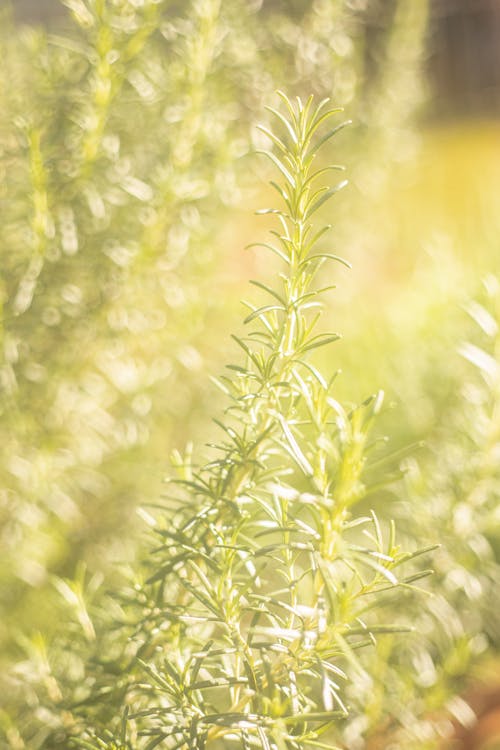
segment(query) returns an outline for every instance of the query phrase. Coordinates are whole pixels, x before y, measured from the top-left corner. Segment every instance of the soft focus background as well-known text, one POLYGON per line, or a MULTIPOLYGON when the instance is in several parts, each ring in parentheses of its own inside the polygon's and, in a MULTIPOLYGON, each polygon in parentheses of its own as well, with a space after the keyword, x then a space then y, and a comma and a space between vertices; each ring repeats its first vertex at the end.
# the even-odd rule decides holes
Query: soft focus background
POLYGON ((382 386, 388 395, 379 428, 397 454, 393 470, 405 470, 397 493, 384 488, 374 500, 381 515, 397 518, 402 532, 424 544, 442 543, 434 561, 436 594, 418 620, 409 654, 400 657, 396 642, 387 646, 386 662, 395 665, 394 678, 381 678, 378 692, 372 688, 364 721, 346 728, 346 747, 480 747, 500 746, 499 660, 500 326, 500 3, 495 0, 288 0, 16 0, 1 9, 0 128, 1 361, 0 366, 0 736, 7 749, 64 747, 57 739, 65 720, 65 669, 57 651, 59 627, 88 643, 96 636, 88 608, 100 591, 119 584, 143 553, 148 506, 159 501, 171 451, 207 442, 222 398, 209 379, 236 356, 228 335, 239 328, 249 279, 270 277, 269 260, 243 247, 265 237, 268 224, 253 212, 270 201, 267 166, 254 150, 265 144, 254 125, 267 119, 265 105, 276 105, 275 89, 303 96, 331 97, 354 123, 335 138, 327 159, 346 164, 350 185, 331 207, 332 249, 354 266, 335 271, 337 288, 326 316, 344 338, 321 364, 329 370, 341 369, 337 397, 355 404, 382 386), (385 717, 400 715, 395 727, 385 717))

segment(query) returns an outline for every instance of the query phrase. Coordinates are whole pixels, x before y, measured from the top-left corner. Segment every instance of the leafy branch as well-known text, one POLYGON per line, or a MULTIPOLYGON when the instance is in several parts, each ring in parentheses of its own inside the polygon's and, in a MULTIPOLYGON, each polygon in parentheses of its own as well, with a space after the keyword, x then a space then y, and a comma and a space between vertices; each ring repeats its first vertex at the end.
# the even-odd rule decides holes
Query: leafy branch
MULTIPOLYGON (((346 182, 330 187, 321 182, 330 169, 313 168, 318 151, 342 126, 319 132, 340 110, 328 108, 328 99, 315 106, 312 99, 292 102, 280 92, 284 112, 270 109, 282 132, 278 134, 263 128, 277 150, 266 153, 283 178, 281 184, 273 183, 285 206, 266 210, 278 216, 279 229, 264 247, 281 258, 284 269, 277 289, 254 280, 253 284, 268 298, 261 306, 248 305, 247 335, 233 337, 245 356, 218 381, 230 400, 223 420, 217 422, 223 434, 209 463, 198 470, 188 458, 176 457, 178 476, 171 483, 166 520, 155 529, 160 542, 150 557, 151 573, 145 588, 150 603, 138 624, 135 639, 142 673, 126 699, 131 710, 125 723, 141 748, 204 748, 221 740, 244 748, 259 747, 269 750, 327 746, 349 711, 344 686, 363 672, 357 650, 375 643, 378 635, 398 631, 397 625, 380 621, 371 613, 391 588, 410 587, 417 576, 397 579, 398 567, 413 557, 396 545, 394 526, 386 540, 376 515, 357 516, 353 509, 369 490, 365 474, 369 430, 382 404, 382 393, 349 411, 333 397, 334 376, 327 379, 309 359, 313 351, 338 339, 337 333, 318 332, 322 296, 330 287, 316 287, 315 280, 324 262, 342 260, 317 248, 328 227, 316 229, 311 218, 346 182)), ((121 747, 125 741, 123 734, 104 747, 121 747)), ((81 747, 92 747, 85 738, 81 747)))

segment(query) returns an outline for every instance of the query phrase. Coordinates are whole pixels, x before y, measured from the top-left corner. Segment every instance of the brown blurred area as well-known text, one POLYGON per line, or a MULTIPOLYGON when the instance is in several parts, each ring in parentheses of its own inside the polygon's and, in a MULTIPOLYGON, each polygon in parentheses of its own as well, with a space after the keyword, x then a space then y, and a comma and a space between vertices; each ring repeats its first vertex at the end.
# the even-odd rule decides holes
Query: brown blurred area
POLYGON ((474 713, 476 720, 466 727, 458 725, 455 729, 454 739, 451 745, 452 750, 498 750, 500 746, 500 684, 495 686, 478 686, 474 689, 469 690, 465 698, 474 713))
POLYGON ((1 0, 0 5, 11 5, 13 10, 15 19, 19 22, 28 23, 42 23, 46 24, 59 18, 65 14, 66 10, 59 0, 14 0, 10 3, 5 0, 1 0))
POLYGON ((429 73, 436 114, 442 116, 482 116, 500 113, 500 2, 496 0, 431 0, 431 23, 429 39, 429 73))

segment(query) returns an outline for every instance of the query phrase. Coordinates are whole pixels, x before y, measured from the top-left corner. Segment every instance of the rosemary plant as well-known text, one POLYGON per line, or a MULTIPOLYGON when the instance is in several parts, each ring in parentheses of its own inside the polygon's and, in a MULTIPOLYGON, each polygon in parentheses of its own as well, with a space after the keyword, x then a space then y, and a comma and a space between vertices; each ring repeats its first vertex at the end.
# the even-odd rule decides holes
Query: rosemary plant
POLYGON ((150 577, 140 595, 146 605, 135 632, 137 678, 128 687, 121 730, 86 733, 75 742, 81 747, 198 748, 224 746, 277 750, 332 746, 338 728, 349 713, 344 686, 364 674, 356 651, 375 642, 377 633, 393 632, 398 626, 378 620, 370 611, 399 583, 394 570, 412 556, 396 547, 393 525, 386 541, 376 515, 360 516, 354 507, 370 490, 366 477, 369 430, 382 402, 381 393, 349 411, 333 397, 334 376, 327 378, 308 360, 313 351, 338 339, 338 334, 317 331, 322 295, 328 288, 313 283, 323 263, 345 261, 317 246, 328 227, 315 228, 312 217, 345 182, 330 188, 320 182, 334 167, 314 168, 316 153, 345 123, 326 127, 340 109, 328 109, 328 99, 314 107, 312 98, 294 103, 280 93, 285 112, 271 109, 282 133, 261 128, 276 148, 267 154, 283 179, 272 183, 284 204, 281 209, 268 209, 280 222, 271 242, 261 246, 278 256, 284 269, 276 289, 257 281, 252 282, 264 296, 262 304, 248 306, 247 335, 233 337, 245 356, 240 364, 229 365, 230 374, 217 381, 230 401, 223 420, 218 421, 223 439, 211 446, 215 457, 200 469, 187 457, 176 456, 178 477, 172 481, 165 518, 156 525, 159 544, 152 554, 150 577))
MULTIPOLYGON (((432 595, 412 616, 416 631, 425 637, 413 638, 404 656, 397 655, 397 642, 392 645, 391 661, 397 664, 384 688, 393 698, 379 703, 386 717, 392 714, 390 743, 396 748, 436 748, 444 741, 461 738, 464 746, 479 717, 474 714, 475 697, 481 706, 481 691, 496 688, 497 679, 488 679, 488 669, 497 672, 496 661, 500 637, 500 620, 497 605, 500 581, 498 507, 500 476, 498 458, 500 447, 500 335, 500 286, 498 278, 490 274, 485 279, 480 293, 464 305, 472 324, 461 316, 461 324, 466 335, 454 355, 454 366, 460 380, 454 399, 444 414, 442 426, 429 442, 429 456, 419 464, 411 458, 406 475, 407 500, 398 510, 401 533, 420 536, 441 544, 433 559, 435 574, 430 580, 432 595), (408 511, 411 504, 412 523, 408 525, 408 511), (411 682, 408 676, 412 671, 415 676, 411 682), (431 496, 432 503, 421 500, 431 496), (461 364, 458 354, 467 361, 461 364), (403 696, 404 712, 400 709, 403 696)), ((374 723, 381 723, 380 713, 374 723)))
MULTIPOLYGON (((297 92, 312 91, 320 97, 334 89, 356 114, 365 108, 365 11, 353 10, 351 2, 294 2, 294 8, 237 0, 190 0, 180 3, 169 0, 61 0, 68 9, 67 20, 49 35, 42 28, 10 26, 2 10, 0 98, 5 116, 0 124, 2 278, 0 282, 0 402, 2 443, 0 509, 0 739, 13 749, 64 746, 72 725, 53 696, 63 695, 65 708, 81 704, 83 667, 94 691, 107 680, 106 668, 91 669, 88 651, 107 653, 116 632, 115 608, 106 613, 107 600, 97 608, 93 588, 102 575, 110 586, 110 560, 131 556, 137 543, 133 518, 138 498, 155 495, 166 447, 194 433, 205 417, 207 383, 197 367, 219 355, 216 340, 220 319, 228 310, 227 298, 207 309, 203 290, 215 273, 222 208, 236 204, 244 183, 237 158, 248 149, 247 122, 287 69, 289 85, 297 92), (97 641, 89 642, 90 626, 53 635, 66 615, 87 622, 87 606, 92 610, 97 641), (84 599, 78 559, 86 561, 92 604, 84 599), (53 575, 65 578, 56 590, 52 584, 53 575)), ((391 123, 399 120, 398 99, 391 108, 391 123)), ((348 220, 353 232, 365 222, 348 220)), ((353 134, 354 149, 359 153, 359 137, 353 134)), ((301 425, 305 440, 310 429, 301 425)))

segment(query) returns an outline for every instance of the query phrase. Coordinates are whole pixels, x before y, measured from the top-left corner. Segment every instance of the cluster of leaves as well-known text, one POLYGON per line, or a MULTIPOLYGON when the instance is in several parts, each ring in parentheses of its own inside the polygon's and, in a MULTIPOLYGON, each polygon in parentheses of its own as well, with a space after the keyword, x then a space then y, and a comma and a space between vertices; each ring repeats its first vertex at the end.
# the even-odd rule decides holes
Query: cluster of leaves
MULTIPOLYGON (((133 507, 141 496, 154 494, 167 443, 185 441, 180 425, 194 422, 203 402, 198 372, 206 353, 207 307, 201 300, 212 271, 217 232, 218 206, 238 200, 236 159, 248 150, 247 114, 269 98, 277 72, 286 69, 297 92, 307 87, 324 95, 335 89, 345 104, 362 91, 366 14, 352 11, 348 2, 297 4, 295 15, 270 4, 197 0, 189 3, 68 0, 74 26, 50 35, 39 29, 14 29, 5 21, 2 32, 2 120, 0 135, 3 219, 1 230, 2 260, 2 482, 1 519, 3 640, 10 640, 13 621, 25 619, 32 605, 44 609, 50 572, 69 573, 81 553, 93 565, 104 558, 126 522, 123 506, 133 507), (122 471, 124 466, 152 466, 148 482, 143 471, 122 471), (190 253, 194 236, 197 250, 190 253)), ((119 544, 118 557, 127 554, 119 544)))
MULTIPOLYGON (((240 153, 244 127, 215 96, 214 59, 219 53, 219 36, 228 19, 220 19, 218 2, 193 3, 188 16, 168 2, 68 2, 75 22, 69 34, 50 35, 35 29, 2 28, 2 120, 0 137, 3 221, 0 230, 2 251, 0 401, 2 443, 0 513, 1 625, 2 663, 19 657, 26 646, 32 667, 28 682, 43 679, 44 637, 26 641, 34 627, 50 633, 56 599, 50 575, 72 575, 76 559, 85 557, 91 568, 105 570, 110 559, 128 557, 138 497, 157 494, 165 448, 175 421, 178 438, 201 394, 193 384, 203 359, 196 346, 208 309, 201 301, 214 251, 203 239, 215 232, 210 216, 221 199, 219 187, 234 182, 233 162, 240 153), (196 237, 198 253, 189 253, 192 237, 196 237), (167 381, 177 394, 172 401, 167 381)), ((22 687, 17 698, 9 691, 5 707, 30 704, 22 687)))
POLYGON ((460 694, 468 677, 481 678, 476 666, 499 651, 500 622, 496 605, 500 572, 498 520, 500 428, 499 418, 500 376, 499 362, 500 292, 498 279, 492 275, 486 278, 480 294, 464 306, 472 323, 463 322, 468 336, 459 346, 454 358, 462 357, 468 362, 463 366, 455 362, 462 378, 456 397, 445 414, 446 429, 441 428, 429 444, 429 456, 418 465, 411 461, 407 475, 407 501, 402 503, 398 516, 406 515, 410 503, 414 510, 413 518, 419 533, 441 545, 433 561, 435 572, 432 583, 433 596, 417 623, 417 630, 426 636, 412 648, 413 663, 418 669, 416 684, 411 689, 415 697, 409 704, 400 742, 407 747, 435 746, 442 735, 447 736, 455 725, 467 729, 474 725, 474 713, 460 694), (436 710, 444 707, 444 715, 437 716, 436 710), (420 501, 422 497, 430 498, 425 504, 420 501))
MULTIPOLYGON (((283 129, 282 136, 263 128, 279 152, 268 154, 285 181, 276 185, 285 207, 271 210, 281 221, 273 243, 263 246, 278 255, 284 267, 279 290, 254 281, 270 302, 250 309, 247 335, 235 338, 245 355, 244 364, 231 365, 232 377, 223 377, 219 384, 231 401, 221 424, 224 440, 212 446, 214 457, 200 469, 178 456, 177 492, 168 495, 166 519, 159 518, 155 531, 161 542, 152 554, 147 584, 130 593, 134 604, 125 625, 121 608, 114 624, 129 632, 135 614, 134 633, 114 658, 102 659, 103 645, 115 637, 110 627, 96 647, 97 671, 81 681, 82 698, 59 696, 69 733, 81 747, 204 747, 207 743, 230 742, 242 747, 290 748, 329 747, 348 713, 345 683, 368 680, 357 656, 358 649, 375 644, 377 634, 392 633, 398 626, 377 613, 377 604, 387 605, 387 592, 408 589, 421 572, 397 580, 398 568, 419 553, 404 553, 396 543, 393 525, 386 540, 376 515, 360 515, 354 507, 375 488, 369 458, 375 449, 368 444, 370 426, 381 405, 381 394, 348 411, 333 396, 334 377, 327 380, 309 360, 309 353, 338 339, 336 334, 317 332, 323 290, 313 283, 321 264, 340 260, 317 246, 328 227, 315 231, 310 218, 345 182, 330 189, 320 182, 329 169, 313 168, 316 151, 340 129, 341 123, 320 137, 315 132, 339 111, 327 109, 326 100, 314 109, 311 99, 293 105, 283 96, 287 114, 273 110, 283 129)), ((49 741, 66 741, 64 727, 59 725, 49 741)), ((92 627, 83 614, 81 624, 92 627)))
MULTIPOLYGON (((318 194, 301 170, 312 167, 297 145, 317 123, 310 103, 293 110, 272 157, 285 182, 278 188, 285 205, 272 249, 285 269, 280 289, 256 284, 267 299, 248 313, 249 334, 237 339, 247 359, 219 382, 230 402, 211 461, 201 469, 178 455, 179 480, 166 500, 166 517, 157 521, 158 546, 145 572, 136 569, 120 595, 102 597, 99 574, 58 580, 55 585, 75 616, 49 649, 44 636, 16 636, 27 654, 3 691, 24 707, 17 725, 2 711, 2 729, 9 748, 67 747, 70 740, 85 748, 226 745, 277 747, 375 747, 436 748, 458 723, 468 727, 475 718, 459 694, 473 665, 498 646, 497 582, 498 578, 498 289, 493 276, 468 311, 478 329, 459 351, 476 369, 475 377, 457 365, 452 379, 444 372, 441 388, 462 382, 458 398, 447 397, 441 423, 422 461, 406 461, 406 488, 389 510, 375 493, 381 476, 368 435, 381 401, 376 398, 353 410, 341 405, 332 384, 307 358, 336 337, 315 332, 319 290, 309 287, 320 268, 336 258, 314 246, 322 237, 306 231, 310 216, 329 196, 328 188, 318 194), (414 608, 406 596, 423 570, 397 580, 398 566, 408 560, 381 519, 394 512, 407 549, 438 542, 429 597, 414 608), (403 603, 416 635, 391 634, 403 603), (359 508, 376 507, 378 518, 359 508)), ((112 540, 128 523, 123 507, 152 494, 145 471, 151 450, 188 411, 179 401, 198 399, 200 377, 186 388, 184 380, 200 357, 185 341, 196 342, 204 314, 198 289, 213 258, 204 236, 214 231, 209 217, 219 202, 231 203, 237 192, 233 158, 248 149, 240 119, 268 92, 285 53, 295 88, 340 89, 343 102, 358 94, 363 65, 358 27, 343 3, 317 2, 297 20, 268 6, 200 2, 181 9, 174 3, 82 3, 69 4, 80 25, 78 39, 28 32, 20 41, 21 50, 38 61, 33 109, 25 106, 34 81, 12 39, 4 38, 3 101, 16 126, 0 125, 6 218, 0 229, 3 249, 2 392, 3 441, 2 554, 4 638, 16 618, 26 619, 47 596, 36 593, 51 571, 70 572, 72 560, 104 537, 112 540), (160 394, 177 392, 176 405, 160 394), (311 79, 311 60, 322 75, 311 79)), ((363 176, 370 182, 370 164, 394 148, 389 123, 405 123, 405 99, 400 94, 418 69, 426 6, 400 0, 379 84, 359 107, 377 135, 365 141, 363 176)), ((436 382, 436 356, 423 375, 436 382)))
POLYGON ((455 312, 462 341, 455 349, 449 339, 440 340, 442 363, 438 371, 433 353, 420 367, 417 375, 423 379, 439 373, 450 392, 441 407, 438 425, 418 451, 403 459, 404 479, 397 492, 377 498, 374 507, 381 519, 390 512, 396 519, 401 540, 405 546, 416 542, 439 545, 432 556, 433 574, 423 584, 427 595, 406 603, 402 621, 414 627, 414 632, 406 637, 406 649, 402 649, 399 636, 387 636, 378 651, 366 651, 362 664, 374 680, 358 687, 356 698, 365 709, 346 725, 344 737, 347 746, 378 748, 390 743, 393 748, 437 748, 466 734, 476 725, 475 698, 481 703, 481 692, 491 690, 491 670, 496 671, 500 630, 497 607, 499 571, 498 514, 499 479, 498 458, 500 433, 498 420, 499 374, 498 335, 500 318, 498 278, 489 274, 476 297, 464 304, 469 321, 462 310, 455 312))
POLYGON ((311 171, 316 150, 339 129, 335 127, 315 143, 313 134, 336 110, 325 110, 326 101, 313 110, 311 100, 293 105, 284 97, 288 118, 276 111, 289 143, 267 130, 280 155, 269 154, 285 180, 276 187, 287 208, 276 211, 281 225, 274 244, 268 246, 286 265, 279 291, 257 283, 269 297, 269 303, 252 309, 245 322, 253 325, 245 338, 235 338, 247 357, 244 365, 229 366, 236 374, 220 383, 231 399, 222 442, 213 446, 220 455, 199 471, 183 462, 181 483, 187 494, 168 498, 181 504, 178 512, 157 530, 162 542, 155 555, 156 615, 158 628, 176 636, 153 662, 143 662, 151 681, 146 690, 146 706, 130 716, 140 722, 139 736, 150 737, 148 749, 170 738, 170 747, 203 746, 209 741, 222 740, 244 747, 322 747, 321 738, 347 714, 341 684, 347 676, 342 666, 356 664, 355 650, 372 642, 375 633, 391 631, 395 626, 373 622, 369 616, 380 592, 399 584, 393 571, 411 556, 397 549, 393 534, 385 543, 376 517, 362 518, 351 509, 370 489, 364 473, 369 426, 380 405, 379 396, 348 413, 333 397, 332 386, 308 361, 307 353, 336 339, 337 334, 315 333, 321 290, 311 286, 319 265, 337 257, 317 251, 316 245, 325 230, 314 233, 310 217, 343 183, 331 189, 315 185, 325 170, 311 171), (359 526, 365 526, 365 543, 359 541, 359 526))
MULTIPOLYGON (((294 3, 294 12, 273 2, 201 0, 179 3, 168 0, 67 0, 68 18, 50 34, 39 28, 14 27, 3 12, 0 45, 2 50, 0 148, 2 227, 0 407, 2 444, 0 510, 0 638, 3 667, 26 651, 31 659, 22 668, 29 682, 39 680, 58 600, 52 585, 52 575, 72 576, 76 560, 84 557, 91 570, 109 572, 109 560, 131 556, 136 545, 132 510, 143 497, 156 497, 165 454, 205 418, 207 384, 198 374, 205 358, 213 360, 221 300, 210 293, 217 252, 221 205, 232 206, 241 198, 242 171, 238 160, 249 148, 247 119, 268 98, 284 68, 294 90, 335 95, 368 120, 371 109, 364 106, 365 48, 372 44, 369 8, 353 9, 349 0, 294 3), (34 628, 43 630, 46 636, 27 639, 34 628)), ((381 81, 400 53, 391 41, 401 24, 403 0, 399 0, 388 22, 387 42, 392 55, 377 66, 381 81)), ((83 599, 67 592, 66 601, 76 612, 83 599)), ((10 701, 27 702, 8 691, 10 701)))
MULTIPOLYGON (((201 326, 201 276, 211 264, 210 253, 188 254, 190 239, 211 231, 208 219, 202 225, 201 213, 209 213, 217 195, 209 187, 234 159, 237 130, 222 108, 204 106, 209 93, 217 3, 194 8, 185 37, 172 25, 177 43, 171 54, 183 57, 182 65, 170 60, 162 26, 165 3, 73 3, 69 3, 79 25, 73 37, 51 36, 27 29, 19 41, 4 35, 3 106, 14 123, 1 137, 5 209, 2 225, 2 487, 2 577, 12 570, 16 580, 3 580, 3 609, 15 618, 24 617, 15 604, 46 581, 49 571, 69 571, 85 547, 98 545, 98 557, 106 553, 101 541, 117 533, 124 524, 123 503, 133 506, 144 486, 144 472, 123 473, 124 461, 133 466, 132 456, 143 455, 158 435, 160 411, 178 415, 188 413, 196 390, 185 387, 201 358, 192 345, 201 326), (178 391, 177 403, 168 403, 165 392, 167 378, 178 391), (38 65, 28 67, 18 49, 19 42, 38 65), (150 134, 145 141, 136 138, 137 132, 150 134)), ((29 597, 25 611, 34 603, 29 597)))

